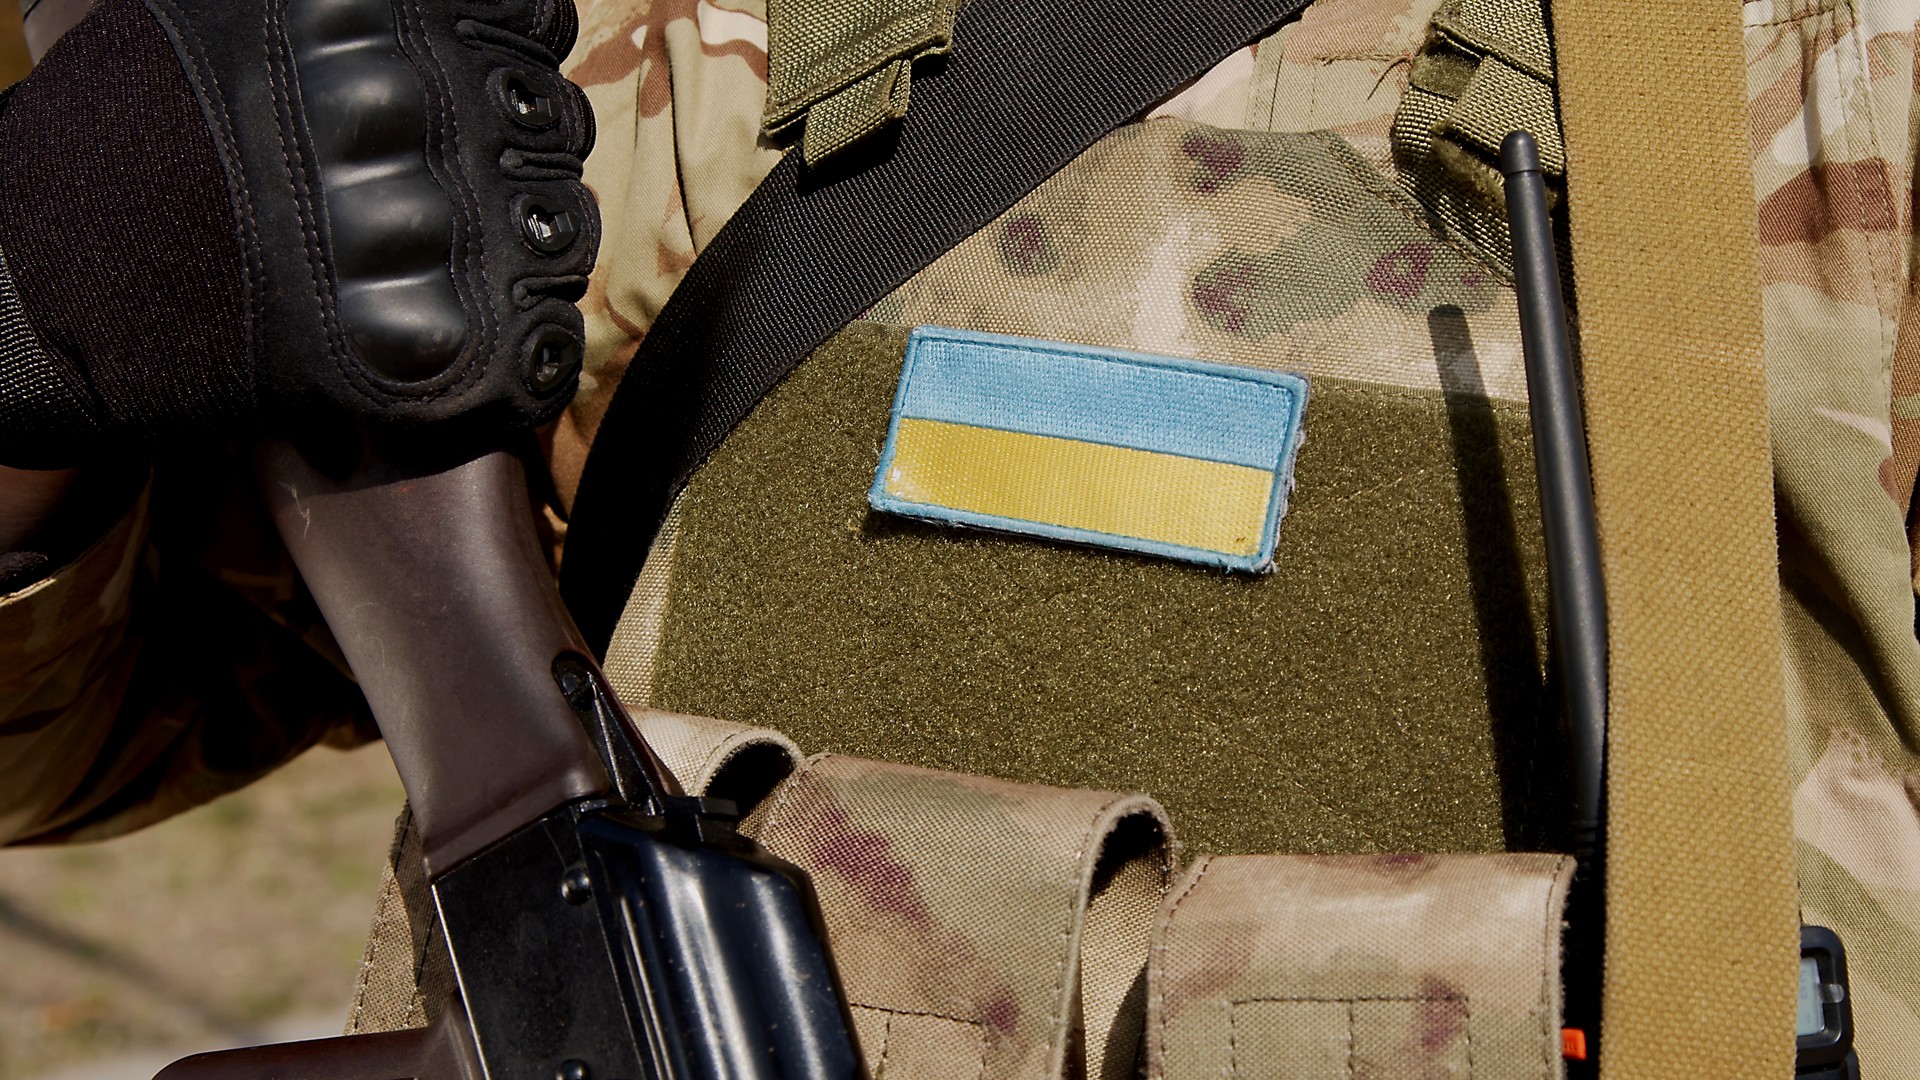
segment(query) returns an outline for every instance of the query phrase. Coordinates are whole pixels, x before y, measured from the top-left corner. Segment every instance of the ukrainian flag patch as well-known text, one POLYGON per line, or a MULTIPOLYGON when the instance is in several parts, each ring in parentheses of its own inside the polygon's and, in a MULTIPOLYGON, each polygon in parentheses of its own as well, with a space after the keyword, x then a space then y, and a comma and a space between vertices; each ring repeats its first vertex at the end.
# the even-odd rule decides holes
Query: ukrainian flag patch
POLYGON ((1270 569, 1300 439, 1308 384, 1297 375, 1113 350, 923 326, 911 334, 887 437, 868 501, 877 510, 938 522, 983 527, 1257 573, 1270 569))

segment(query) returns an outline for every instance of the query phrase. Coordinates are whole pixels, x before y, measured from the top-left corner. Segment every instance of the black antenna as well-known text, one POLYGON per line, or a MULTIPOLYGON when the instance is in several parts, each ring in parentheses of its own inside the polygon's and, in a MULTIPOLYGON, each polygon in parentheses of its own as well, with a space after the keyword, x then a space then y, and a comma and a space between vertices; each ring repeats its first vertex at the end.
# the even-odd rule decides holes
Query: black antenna
POLYGON ((1580 391, 1576 381, 1546 193, 1536 140, 1524 130, 1507 134, 1500 150, 1514 257, 1515 279, 1550 585, 1552 663, 1559 683, 1570 768, 1570 841, 1581 868, 1569 915, 1568 967, 1569 1023, 1590 1027, 1597 1020, 1604 909, 1604 787, 1608 676, 1607 613, 1580 391))

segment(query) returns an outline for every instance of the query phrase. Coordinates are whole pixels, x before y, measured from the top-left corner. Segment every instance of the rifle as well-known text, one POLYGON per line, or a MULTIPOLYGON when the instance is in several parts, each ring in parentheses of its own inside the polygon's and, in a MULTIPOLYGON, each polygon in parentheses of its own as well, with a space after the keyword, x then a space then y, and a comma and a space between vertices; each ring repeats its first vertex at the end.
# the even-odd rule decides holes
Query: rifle
POLYGON ((359 681, 394 758, 420 831, 430 889, 452 962, 457 990, 427 1028, 194 1055, 168 1066, 160 1080, 750 1080, 852 1078, 865 1074, 811 887, 803 872, 763 851, 735 830, 738 811, 730 802, 685 796, 634 728, 563 607, 534 531, 523 468, 510 454, 492 453, 439 472, 397 468, 369 452, 347 467, 322 470, 290 443, 267 443, 258 454, 259 474, 277 526, 359 681))

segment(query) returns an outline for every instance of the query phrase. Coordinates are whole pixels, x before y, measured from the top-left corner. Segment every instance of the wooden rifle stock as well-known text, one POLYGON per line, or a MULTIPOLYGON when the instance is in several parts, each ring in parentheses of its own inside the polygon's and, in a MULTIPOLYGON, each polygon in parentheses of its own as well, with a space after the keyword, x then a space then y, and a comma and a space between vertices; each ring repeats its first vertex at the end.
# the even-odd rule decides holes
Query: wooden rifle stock
POLYGON ((258 455, 261 482, 278 528, 366 694, 408 793, 421 836, 439 934, 451 957, 458 989, 427 1028, 196 1055, 168 1066, 161 1080, 776 1080, 852 1080, 865 1072, 807 877, 735 832, 732 804, 684 796, 632 726, 564 610, 535 532, 522 467, 499 452, 437 471, 395 469, 371 454, 342 470, 322 470, 289 443, 268 443, 258 455))

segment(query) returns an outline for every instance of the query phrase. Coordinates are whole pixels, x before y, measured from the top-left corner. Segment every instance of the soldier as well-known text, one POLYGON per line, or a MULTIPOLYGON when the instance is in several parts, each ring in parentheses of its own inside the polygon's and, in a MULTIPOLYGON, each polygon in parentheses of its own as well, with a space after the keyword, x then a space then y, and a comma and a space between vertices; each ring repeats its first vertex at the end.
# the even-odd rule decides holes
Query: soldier
MULTIPOLYGON (((629 703, 777 728, 803 747, 1032 783, 1152 791, 1191 847, 1213 852, 1491 852, 1552 846, 1553 782, 1536 785, 1544 597, 1526 460, 1525 385, 1492 148, 1517 115, 1541 134, 1550 173, 1564 176, 1554 56, 1543 12, 1453 0, 1318 0, 1083 154, 904 283, 794 370, 694 474, 656 534, 624 538, 652 552, 611 636, 606 667, 629 703), (869 509, 867 495, 888 429, 907 328, 932 325, 1306 374, 1314 389, 1273 574, 1252 579, 1151 557, 904 521, 869 509)), ((1906 529, 1920 458, 1910 256, 1916 15, 1903 4, 1756 1, 1743 8, 1753 186, 1723 197, 1757 200, 1797 873, 1805 920, 1834 926, 1851 945, 1862 1058, 1895 1070, 1920 1023, 1914 940, 1920 883, 1920 644, 1914 633, 1915 548, 1906 529)), ((256 506, 239 456, 181 438, 185 409, 109 416, 116 423, 174 422, 151 470, 108 461, 73 473, 4 473, 7 668, 0 819, 12 843, 86 839, 132 829, 241 785, 315 742, 369 737, 357 694, 256 506)), ((687 270, 785 153, 850 171, 913 114, 911 80, 939 78, 939 53, 968 47, 948 5, 929 3, 882 49, 806 36, 791 8, 731 0, 667 5, 589 2, 565 70, 591 100, 601 137, 585 168, 606 236, 582 299, 585 349, 578 390, 538 436, 552 480, 542 512, 561 551, 587 455, 623 374, 687 270)), ((0 193, 0 252, 27 251, 43 188, 0 193)), ((73 44, 118 51, 143 12, 126 0, 107 0, 73 44)), ((14 268, 26 317, 60 356, 105 356, 47 330, 25 267, 14 268)), ((66 464, 76 458, 41 453, 9 427, 9 465, 66 464)), ((30 80, 0 115, 32 130, 30 80)), ((216 250, 224 219, 169 249, 216 250)), ((232 316, 193 321, 189 336, 243 325, 232 316)), ((73 296, 149 294, 100 284, 65 289, 73 296)), ((182 362, 237 352, 205 342, 182 362)))

